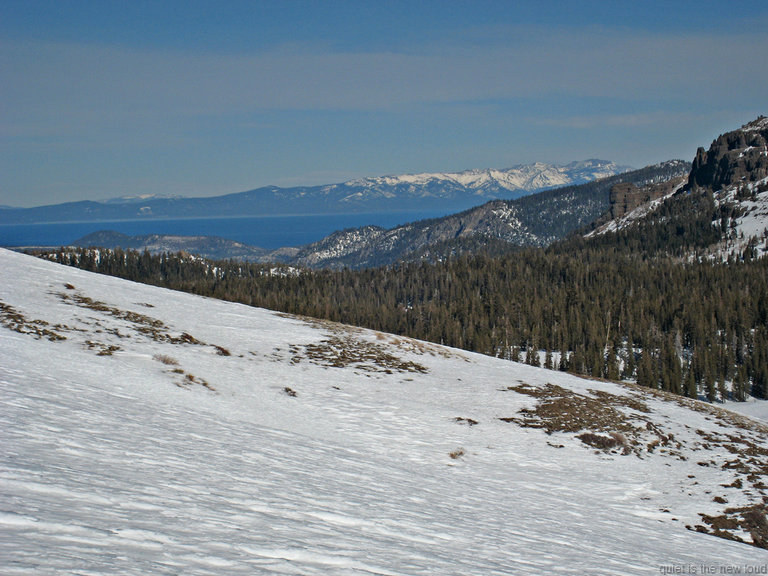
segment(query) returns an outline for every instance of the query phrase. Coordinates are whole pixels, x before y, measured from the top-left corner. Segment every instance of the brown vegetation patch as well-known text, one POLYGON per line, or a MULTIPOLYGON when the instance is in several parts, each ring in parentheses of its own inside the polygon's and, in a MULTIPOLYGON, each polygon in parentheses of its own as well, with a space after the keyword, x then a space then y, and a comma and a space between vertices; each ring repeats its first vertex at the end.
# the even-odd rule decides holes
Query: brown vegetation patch
POLYGON ((716 516, 701 514, 702 519, 709 527, 697 525, 696 530, 729 539, 747 543, 761 548, 768 549, 768 520, 766 516, 766 508, 763 503, 750 506, 738 508, 727 508, 722 515, 716 516), (740 530, 749 535, 751 540, 746 540, 733 532, 740 530))
POLYGON ((535 387, 521 382, 519 385, 507 387, 506 389, 537 398, 539 403, 533 408, 522 408, 516 416, 500 418, 504 421, 516 423, 523 427, 540 428, 551 434, 555 432, 582 433, 578 438, 587 445, 606 451, 617 449, 624 455, 633 453, 640 457, 645 453, 653 452, 656 448, 662 446, 664 450, 680 458, 685 458, 679 451, 683 446, 670 434, 666 434, 645 415, 651 412, 647 404, 638 397, 619 395, 597 390, 589 390, 589 395, 580 394, 553 384, 542 387, 535 387))
POLYGON ((461 424, 465 424, 471 427, 478 424, 479 422, 471 418, 457 417, 456 416, 455 421, 461 424))
POLYGON ((652 412, 646 403, 635 396, 628 396, 612 394, 604 391, 589 389, 589 393, 605 403, 615 407, 625 407, 638 412, 647 413, 652 412))
POLYGON ((164 354, 154 354, 153 359, 158 361, 166 365, 173 366, 178 366, 180 362, 174 358, 164 354))
MULTIPOLYGON (((404 351, 421 355, 441 356, 447 358, 460 358, 468 362, 468 358, 463 355, 450 351, 439 345, 413 338, 380 332, 375 332, 376 340, 404 351)), ((337 336, 359 334, 364 332, 363 328, 344 324, 328 320, 284 313, 277 313, 278 316, 295 320, 299 320, 314 327, 330 331, 333 334, 337 336)))
POLYGON ((51 341, 57 341, 64 340, 67 338, 53 329, 60 330, 68 330, 68 327, 61 325, 57 325, 51 328, 49 323, 43 320, 26 318, 23 314, 4 302, 0 301, 0 324, 9 329, 19 333, 32 335, 38 339, 46 338, 51 341))
POLYGON ((454 460, 460 459, 462 457, 466 454, 465 450, 463 448, 459 448, 449 453, 449 457, 454 460))
MULTIPOLYGON (((93 299, 78 293, 70 294, 61 292, 56 294, 66 303, 106 314, 118 319, 128 322, 135 331, 150 338, 155 341, 173 344, 188 344, 205 346, 206 344, 185 332, 177 336, 171 334, 168 326, 162 321, 140 313, 121 309, 93 299)), ((219 354, 224 355, 225 348, 214 346, 219 354)))
POLYGON ((536 398, 540 401, 534 409, 525 408, 520 410, 519 415, 500 419, 507 422, 513 422, 523 427, 544 429, 549 434, 556 432, 579 432, 583 431, 600 432, 619 432, 633 439, 637 434, 637 430, 623 413, 606 403, 605 400, 582 395, 556 385, 548 384, 543 387, 532 387, 524 384, 507 388, 536 398))
POLYGON ((612 432, 607 435, 602 435, 589 432, 575 436, 584 443, 599 450, 608 451, 621 447, 626 455, 632 450, 623 434, 616 432, 612 432))
POLYGON ((114 345, 108 345, 103 343, 87 340, 85 342, 86 347, 90 350, 97 350, 97 355, 102 356, 110 356, 116 351, 122 349, 118 346, 114 345))
POLYGON ((207 381, 202 378, 197 377, 190 373, 186 373, 182 370, 174 370, 175 373, 179 373, 183 374, 183 378, 181 382, 176 382, 176 385, 183 388, 187 388, 193 385, 200 385, 206 388, 211 391, 216 391, 207 381))
POLYGON ((342 368, 353 366, 354 368, 370 372, 381 372, 391 374, 395 372, 408 372, 427 373, 427 368, 417 363, 404 360, 388 352, 378 345, 364 340, 357 339, 350 335, 332 335, 326 340, 317 344, 307 344, 302 347, 296 346, 291 346, 292 357, 291 362, 298 363, 305 357, 311 362, 324 366, 342 368))
POLYGON ((120 319, 129 321, 132 323, 160 329, 165 327, 164 323, 161 321, 142 314, 130 311, 125 311, 96 300, 90 298, 81 294, 73 294, 59 293, 58 295, 64 302, 76 305, 91 310, 107 313, 120 319))

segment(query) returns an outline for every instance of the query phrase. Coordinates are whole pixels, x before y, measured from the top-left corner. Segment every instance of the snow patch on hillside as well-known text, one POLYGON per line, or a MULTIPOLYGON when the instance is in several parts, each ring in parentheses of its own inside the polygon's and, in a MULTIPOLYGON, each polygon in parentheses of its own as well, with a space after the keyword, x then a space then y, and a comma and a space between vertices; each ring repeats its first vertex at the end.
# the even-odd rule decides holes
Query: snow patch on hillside
MULTIPOLYGON (((746 250, 751 249, 754 257, 762 257, 768 255, 768 190, 757 193, 758 188, 768 186, 768 178, 756 182, 752 182, 745 185, 748 191, 754 192, 754 199, 738 199, 738 188, 734 187, 717 193, 715 197, 717 203, 737 203, 741 212, 740 216, 731 221, 729 229, 725 231, 723 240, 710 248, 709 253, 712 258, 724 260, 734 257, 740 257, 746 250)), ((720 222, 713 222, 714 226, 720 222)))

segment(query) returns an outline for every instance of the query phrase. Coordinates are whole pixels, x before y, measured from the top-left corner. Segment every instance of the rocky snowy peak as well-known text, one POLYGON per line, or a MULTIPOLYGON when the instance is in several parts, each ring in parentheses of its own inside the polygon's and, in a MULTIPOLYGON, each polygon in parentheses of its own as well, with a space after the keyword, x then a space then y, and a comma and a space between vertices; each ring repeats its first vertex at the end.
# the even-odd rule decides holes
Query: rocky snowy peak
POLYGON ((698 149, 685 183, 677 180, 640 186, 618 184, 611 189, 611 207, 609 216, 598 222, 596 228, 586 236, 639 227, 664 225, 689 227, 694 218, 700 220, 699 230, 708 229, 701 237, 710 237, 710 244, 696 247, 698 257, 730 258, 759 257, 768 254, 768 118, 762 116, 738 129, 718 136, 706 151, 703 147, 698 149), (686 212, 693 204, 698 204, 698 210, 686 212), (694 203, 691 198, 700 198, 694 203))
POLYGON ((347 574, 354 575, 537 574, 648 575, 691 565, 716 565, 751 574, 768 564, 765 479, 768 469, 763 425, 702 403, 609 382, 589 380, 400 337, 198 297, 84 272, 0 249, 0 485, 0 555, 3 574, 347 574))
POLYGON ((768 177, 768 118, 762 116, 736 130, 721 135, 713 141, 708 150, 700 147, 693 162, 688 184, 688 189, 706 188, 716 192, 737 185, 753 183, 768 177))
POLYGON ((457 190, 465 189, 479 196, 500 197, 513 197, 508 193, 521 192, 529 192, 573 184, 579 184, 630 170, 630 167, 618 165, 612 162, 594 159, 561 165, 556 165, 539 162, 531 164, 519 165, 505 169, 476 169, 453 173, 425 173, 363 178, 349 181, 342 184, 329 186, 324 189, 329 192, 347 188, 357 189, 362 194, 368 193, 389 194, 393 193, 393 189, 414 195, 453 195, 457 190))
POLYGON ((763 116, 759 116, 756 120, 750 122, 742 126, 741 130, 745 132, 758 131, 762 132, 768 129, 768 117, 763 116))

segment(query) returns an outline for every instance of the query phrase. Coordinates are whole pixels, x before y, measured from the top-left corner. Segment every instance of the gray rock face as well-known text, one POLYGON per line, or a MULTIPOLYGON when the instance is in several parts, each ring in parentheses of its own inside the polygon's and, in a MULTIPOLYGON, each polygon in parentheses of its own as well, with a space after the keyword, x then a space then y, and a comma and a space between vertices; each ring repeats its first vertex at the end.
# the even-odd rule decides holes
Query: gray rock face
POLYGON ((715 191, 743 182, 753 182, 768 177, 768 118, 762 116, 739 129, 722 135, 713 141, 709 149, 699 148, 694 160, 687 189, 708 188, 715 191))

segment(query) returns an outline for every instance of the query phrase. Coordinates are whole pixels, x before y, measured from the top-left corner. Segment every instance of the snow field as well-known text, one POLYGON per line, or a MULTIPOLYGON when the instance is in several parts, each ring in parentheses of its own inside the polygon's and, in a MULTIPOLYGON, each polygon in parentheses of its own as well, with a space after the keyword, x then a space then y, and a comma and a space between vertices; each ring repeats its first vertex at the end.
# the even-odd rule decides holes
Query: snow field
MULTIPOLYGON (((734 456, 722 447, 701 448, 702 436, 695 431, 735 433, 732 424, 714 415, 652 396, 644 397, 654 423, 683 443, 685 460, 658 451, 637 456, 594 451, 568 433, 551 433, 499 420, 536 406, 536 398, 507 389, 522 384, 535 387, 550 383, 587 396, 592 389, 620 396, 640 394, 610 382, 597 382, 388 335, 302 319, 99 276, 0 250, 0 302, 6 306, 0 333, 0 568, 4 574, 543 574, 658 574, 663 566, 684 564, 759 567, 768 565, 768 551, 685 529, 701 522, 699 514, 723 512, 712 496, 725 496, 733 507, 754 502, 747 489, 726 488, 734 473, 699 461, 721 462, 734 456), (348 362, 329 342, 357 351, 359 358, 348 362), (42 327, 67 339, 54 341, 28 332, 42 327)), ((759 440, 760 429, 737 432, 759 440)))

